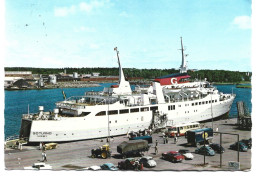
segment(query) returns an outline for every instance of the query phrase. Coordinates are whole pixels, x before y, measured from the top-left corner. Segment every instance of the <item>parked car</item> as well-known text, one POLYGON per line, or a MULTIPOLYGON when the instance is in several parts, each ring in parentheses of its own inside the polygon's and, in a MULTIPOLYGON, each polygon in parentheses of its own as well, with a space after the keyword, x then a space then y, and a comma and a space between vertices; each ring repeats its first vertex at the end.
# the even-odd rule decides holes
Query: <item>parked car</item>
POLYGON ((185 160, 192 160, 194 157, 189 150, 185 149, 180 149, 179 152, 181 154, 185 157, 185 160))
POLYGON ((252 145, 252 138, 248 139, 242 139, 241 142, 242 142, 249 148, 247 149, 251 149, 252 145))
POLYGON ((230 149, 234 150, 238 150, 238 144, 239 146, 239 151, 247 152, 248 148, 244 143, 239 141, 240 142, 233 143, 235 144, 230 145, 230 149))
POLYGON ((41 162, 37 163, 35 163, 31 166, 27 167, 24 167, 25 170, 51 170, 52 168, 53 167, 49 165, 41 162))
POLYGON ((91 170, 96 171, 97 170, 101 170, 101 167, 99 166, 93 165, 95 166, 91 166, 86 168, 87 170, 91 170))
POLYGON ((201 147, 196 149, 195 152, 195 153, 204 155, 204 154, 208 156, 214 156, 215 154, 215 152, 211 147, 207 146, 203 146, 201 147))
POLYGON ((155 161, 154 161, 152 157, 148 156, 143 156, 143 157, 139 159, 139 163, 142 164, 143 164, 144 167, 155 167, 157 165, 155 161))
POLYGON ((215 152, 220 153, 224 153, 225 149, 219 144, 213 143, 209 145, 215 152))
POLYGON ((162 159, 163 159, 174 162, 182 162, 182 160, 183 160, 186 158, 177 151, 170 151, 168 152, 162 153, 162 159))
POLYGON ((126 158, 125 160, 118 162, 118 168, 121 170, 141 170, 143 169, 141 165, 137 159, 133 158, 126 158))
POLYGON ((113 165, 115 164, 110 163, 106 163, 100 166, 102 170, 118 170, 118 168, 113 165))

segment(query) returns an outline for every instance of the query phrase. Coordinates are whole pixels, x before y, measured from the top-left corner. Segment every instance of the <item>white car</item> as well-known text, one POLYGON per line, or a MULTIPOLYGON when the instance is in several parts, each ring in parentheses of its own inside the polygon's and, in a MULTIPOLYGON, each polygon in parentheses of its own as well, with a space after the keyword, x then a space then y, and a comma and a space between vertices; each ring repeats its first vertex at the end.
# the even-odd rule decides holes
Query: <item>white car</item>
POLYGON ((96 171, 97 170, 101 170, 101 167, 99 166, 93 165, 95 166, 91 166, 86 168, 87 170, 91 170, 96 171))
POLYGON ((49 165, 41 162, 39 163, 35 163, 31 166, 27 167, 24 167, 25 170, 51 170, 52 168, 53 167, 49 165))
POLYGON ((139 163, 141 164, 142 163, 144 167, 155 167, 157 165, 155 161, 154 161, 152 157, 148 156, 143 156, 143 157, 139 159, 139 163))
POLYGON ((180 149, 179 152, 181 154, 185 157, 185 160, 193 160, 194 157, 189 150, 185 149, 180 149))

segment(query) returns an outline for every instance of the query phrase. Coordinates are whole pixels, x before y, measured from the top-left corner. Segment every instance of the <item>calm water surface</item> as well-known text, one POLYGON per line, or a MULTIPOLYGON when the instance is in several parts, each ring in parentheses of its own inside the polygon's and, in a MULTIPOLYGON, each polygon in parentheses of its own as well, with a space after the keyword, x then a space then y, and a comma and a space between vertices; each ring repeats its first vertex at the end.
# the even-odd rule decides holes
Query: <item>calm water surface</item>
MULTIPOLYGON (((5 125, 4 130, 5 134, 5 138, 17 134, 18 136, 20 127, 22 114, 28 113, 28 103, 29 105, 29 112, 34 113, 38 112, 38 106, 44 106, 44 111, 52 111, 55 107, 55 102, 63 100, 62 89, 49 89, 47 90, 32 90, 10 91, 5 91, 5 125)), ((226 93, 232 93, 232 88, 234 93, 237 95, 231 109, 230 114, 231 117, 235 117, 237 115, 236 102, 239 101, 244 101, 251 112, 252 107, 251 100, 251 89, 245 88, 236 88, 235 85, 216 85, 219 91, 226 93)), ((65 88, 64 91, 67 97, 74 96, 82 96, 87 91, 102 91, 104 87, 110 87, 111 83, 101 84, 100 83, 101 87, 79 88, 65 88)))

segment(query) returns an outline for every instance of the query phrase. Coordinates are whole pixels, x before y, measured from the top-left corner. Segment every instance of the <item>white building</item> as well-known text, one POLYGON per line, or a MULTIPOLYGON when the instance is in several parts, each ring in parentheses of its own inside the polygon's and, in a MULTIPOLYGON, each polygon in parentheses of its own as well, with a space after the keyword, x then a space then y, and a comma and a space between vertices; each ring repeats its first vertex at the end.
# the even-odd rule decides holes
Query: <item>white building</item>
POLYGON ((95 77, 98 77, 100 73, 95 73, 97 72, 94 73, 93 71, 92 75, 95 77))
POLYGON ((56 75, 49 75, 49 77, 50 83, 55 84, 57 83, 57 79, 56 75))
POLYGON ((32 75, 32 71, 5 71, 5 75, 32 75))

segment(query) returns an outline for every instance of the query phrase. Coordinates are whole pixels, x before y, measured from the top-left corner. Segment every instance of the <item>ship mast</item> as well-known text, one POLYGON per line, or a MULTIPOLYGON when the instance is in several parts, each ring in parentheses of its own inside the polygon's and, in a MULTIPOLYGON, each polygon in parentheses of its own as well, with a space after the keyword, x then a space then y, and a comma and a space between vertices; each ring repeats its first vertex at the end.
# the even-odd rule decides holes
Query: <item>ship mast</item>
POLYGON ((125 80, 124 74, 120 63, 119 54, 119 50, 118 52, 117 47, 115 47, 114 50, 116 51, 117 55, 118 62, 119 68, 119 85, 122 81, 126 81, 125 80))
POLYGON ((183 46, 182 37, 180 37, 181 39, 181 49, 180 49, 182 53, 182 63, 180 67, 180 73, 187 73, 187 62, 185 61, 185 57, 188 56, 184 54, 184 50, 183 46))

